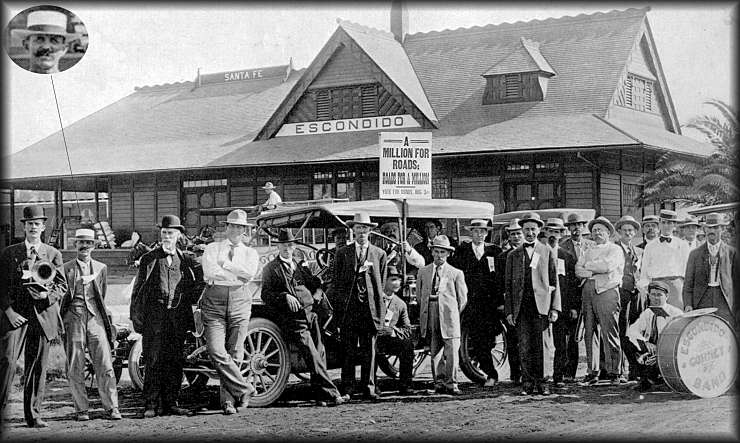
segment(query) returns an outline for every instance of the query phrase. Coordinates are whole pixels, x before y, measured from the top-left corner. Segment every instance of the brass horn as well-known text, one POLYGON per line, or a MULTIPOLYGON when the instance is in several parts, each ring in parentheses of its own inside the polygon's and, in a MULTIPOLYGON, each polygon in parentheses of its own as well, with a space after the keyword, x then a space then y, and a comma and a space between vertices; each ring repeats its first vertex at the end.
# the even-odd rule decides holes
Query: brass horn
POLYGON ((49 261, 42 260, 44 261, 39 261, 34 264, 31 270, 31 277, 33 281, 39 284, 44 285, 50 283, 54 280, 57 271, 55 266, 49 261))

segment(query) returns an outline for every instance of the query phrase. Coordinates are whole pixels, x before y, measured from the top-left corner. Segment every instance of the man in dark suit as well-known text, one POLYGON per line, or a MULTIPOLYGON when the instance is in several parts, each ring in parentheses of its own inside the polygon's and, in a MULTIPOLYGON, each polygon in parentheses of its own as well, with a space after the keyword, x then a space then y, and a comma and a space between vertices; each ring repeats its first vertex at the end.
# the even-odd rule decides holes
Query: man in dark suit
POLYGON ((636 321, 646 306, 646 301, 641 298, 635 284, 637 279, 638 265, 642 255, 642 249, 636 247, 631 243, 640 229, 640 224, 631 216, 625 215, 616 222, 615 229, 619 235, 619 240, 615 242, 622 250, 625 262, 623 270, 622 283, 619 289, 620 297, 619 334, 622 351, 621 371, 620 382, 625 383, 631 380, 636 380, 637 371, 632 369, 637 367, 637 361, 633 358, 633 354, 625 351, 629 341, 626 335, 629 325, 636 321), (629 376, 625 378, 627 371, 626 362, 629 362, 629 376))
POLYGON ((122 418, 118 408, 117 381, 114 372, 111 351, 115 337, 106 311, 105 300, 107 292, 107 265, 91 258, 97 240, 93 229, 77 229, 75 235, 75 244, 77 251, 77 257, 65 263, 63 268, 69 288, 61 302, 61 312, 66 332, 64 338, 65 351, 67 358, 67 375, 78 421, 89 421, 88 407, 89 403, 85 383, 86 347, 92 362, 101 402, 106 412, 106 416, 114 421, 122 418))
POLYGON ((144 418, 151 418, 157 415, 192 415, 191 411, 179 407, 178 400, 183 374, 184 357, 183 352, 186 331, 194 329, 193 313, 191 305, 197 302, 205 286, 202 269, 197 262, 177 248, 177 240, 186 232, 177 216, 165 214, 159 226, 162 243, 142 257, 132 292, 131 315, 134 330, 142 334, 144 355, 146 360, 146 367, 143 394, 145 405, 144 418))
POLYGON ((505 288, 505 308, 506 320, 512 327, 516 327, 519 341, 523 383, 522 395, 530 395, 536 390, 543 395, 549 395, 550 391, 545 381, 543 364, 546 357, 544 345, 549 328, 549 322, 556 322, 561 308, 561 298, 557 276, 555 251, 537 240, 537 236, 544 223, 538 214, 533 212, 524 216, 519 222, 523 230, 525 242, 509 254, 507 258, 505 288))
POLYGON ((68 289, 62 268, 62 255, 58 250, 41 242, 41 235, 45 228, 46 217, 41 206, 28 206, 23 209, 23 224, 26 241, 6 247, 0 255, 0 308, 3 312, 0 317, 0 414, 4 410, 15 373, 18 358, 24 353, 24 417, 29 427, 43 428, 49 425, 40 418, 40 409, 44 394, 48 356, 51 342, 63 329, 58 302, 68 289), (37 274, 44 280, 48 278, 48 282, 33 284, 35 278, 31 276, 34 265, 49 263, 38 267, 47 271, 53 269, 54 276, 37 274))
POLYGON ((495 338, 499 332, 498 312, 497 307, 504 304, 503 291, 497 285, 497 277, 499 273, 503 274, 505 269, 496 267, 496 257, 502 253, 501 247, 491 244, 486 244, 484 240, 488 233, 492 229, 487 220, 477 219, 471 221, 471 225, 466 227, 471 233, 471 243, 465 242, 457 247, 454 254, 449 261, 451 265, 463 271, 468 290, 468 302, 462 314, 462 327, 467 329, 473 350, 473 356, 478 362, 481 370, 487 375, 487 379, 482 384, 487 387, 494 387, 498 381, 498 374, 495 368, 490 350, 495 346, 495 338))
POLYGON ((326 356, 317 315, 313 310, 314 296, 320 290, 321 282, 319 278, 312 275, 305 263, 299 264, 295 262, 293 255, 295 248, 294 237, 290 231, 281 230, 277 239, 272 241, 278 245, 279 255, 264 267, 262 274, 262 282, 261 297, 265 304, 274 308, 280 313, 280 324, 288 339, 296 345, 311 375, 311 384, 315 393, 318 405, 341 405, 350 398, 340 395, 327 370, 326 356))
MULTIPOLYGON (((496 273, 497 287, 500 293, 498 299, 499 305, 497 309, 501 315, 504 315, 505 309, 504 302, 506 261, 509 254, 523 243, 524 239, 523 233, 518 218, 514 218, 504 229, 508 234, 508 248, 498 255, 496 263, 496 268, 500 271, 496 273)), ((516 387, 521 384, 521 366, 519 352, 518 338, 515 327, 508 327, 506 332, 507 346, 507 360, 509 364, 510 372, 510 378, 516 387)))
POLYGON ((400 289, 402 284, 402 276, 394 266, 388 266, 388 274, 384 287, 383 300, 386 306, 386 314, 384 318, 384 327, 379 331, 377 340, 378 352, 388 355, 397 355, 399 360, 399 395, 405 395, 411 393, 414 353, 413 343, 411 337, 411 324, 406 304, 398 297, 397 293, 400 289))
POLYGON ((735 297, 733 285, 737 278, 736 250, 722 241, 721 236, 728 223, 721 213, 710 213, 705 216, 704 230, 706 234, 706 242, 690 253, 686 269, 685 281, 683 289, 684 310, 688 312, 694 309, 712 307, 717 308, 716 314, 725 319, 737 329, 740 321, 733 313, 738 312, 735 297))
POLYGON ((431 250, 431 246, 434 239, 442 230, 442 224, 440 220, 434 219, 432 220, 428 220, 424 223, 425 239, 414 246, 414 248, 424 259, 424 265, 427 265, 433 261, 433 258, 431 250))
POLYGON ((548 239, 548 244, 557 254, 556 268, 561 296, 562 314, 552 326, 554 350, 553 375, 553 381, 556 387, 564 387, 566 382, 574 382, 579 359, 577 336, 578 316, 580 311, 581 301, 579 281, 575 274, 576 258, 559 246, 559 242, 566 229, 561 218, 549 218, 544 228, 548 239))
POLYGON ((370 229, 376 227, 376 223, 371 222, 368 213, 360 212, 346 224, 353 230, 355 242, 342 248, 338 249, 332 269, 332 278, 329 290, 329 298, 335 307, 340 306, 341 331, 344 353, 342 369, 342 393, 351 395, 354 391, 356 357, 359 351, 361 370, 362 393, 365 398, 376 401, 379 397, 375 384, 375 358, 377 333, 383 326, 386 309, 382 299, 383 284, 386 274, 386 255, 383 250, 369 243, 370 229))

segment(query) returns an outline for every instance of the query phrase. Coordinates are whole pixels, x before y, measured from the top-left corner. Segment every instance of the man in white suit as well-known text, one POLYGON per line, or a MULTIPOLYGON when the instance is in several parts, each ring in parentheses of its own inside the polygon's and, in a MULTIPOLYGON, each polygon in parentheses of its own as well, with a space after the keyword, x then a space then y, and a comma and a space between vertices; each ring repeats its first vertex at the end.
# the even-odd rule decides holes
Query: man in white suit
POLYGON ((461 394, 458 384, 457 373, 459 365, 459 355, 461 331, 460 324, 460 314, 467 302, 467 289, 463 272, 447 263, 448 256, 454 249, 446 235, 437 235, 432 242, 432 249, 433 262, 419 269, 417 283, 420 296, 420 326, 421 338, 429 340, 432 363, 432 372, 436 392, 457 395, 461 394))

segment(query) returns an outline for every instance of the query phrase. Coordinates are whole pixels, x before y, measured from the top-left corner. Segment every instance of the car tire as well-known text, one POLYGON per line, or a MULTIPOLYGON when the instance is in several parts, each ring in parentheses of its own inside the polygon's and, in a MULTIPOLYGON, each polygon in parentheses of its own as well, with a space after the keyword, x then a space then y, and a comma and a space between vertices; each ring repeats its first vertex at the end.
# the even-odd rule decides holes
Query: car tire
POLYGON ((289 349, 278 326, 269 319, 257 317, 250 320, 249 332, 244 344, 245 352, 244 361, 241 365, 241 371, 244 378, 252 383, 257 390, 249 401, 249 407, 263 407, 274 403, 283 393, 287 385, 291 370, 291 361, 289 349))
POLYGON ((128 365, 128 372, 134 388, 141 391, 143 391, 145 367, 143 354, 142 339, 134 341, 129 354, 128 365))
MULTIPOLYGON (((459 354, 460 368, 466 377, 475 383, 483 384, 487 378, 485 372, 481 370, 476 360, 472 355, 472 344, 468 328, 463 327, 461 333, 461 341, 459 354)), ((495 338, 495 345, 490 351, 492 354, 494 366, 498 370, 506 360, 507 356, 507 345, 505 331, 499 331, 495 338)))

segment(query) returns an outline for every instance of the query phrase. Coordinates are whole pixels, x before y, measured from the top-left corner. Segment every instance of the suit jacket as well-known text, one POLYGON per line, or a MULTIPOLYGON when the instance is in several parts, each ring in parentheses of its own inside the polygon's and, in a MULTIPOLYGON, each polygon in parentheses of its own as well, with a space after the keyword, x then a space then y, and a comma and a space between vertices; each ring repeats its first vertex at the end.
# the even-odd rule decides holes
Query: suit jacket
POLYGON ((496 307, 503 304, 503 292, 499 286, 497 276, 504 273, 505 269, 496 267, 496 257, 502 253, 501 248, 491 244, 485 244, 480 261, 476 258, 471 242, 465 242, 455 250, 454 255, 449 259, 449 263, 454 267, 463 271, 468 291, 469 303, 468 309, 480 309, 482 316, 494 311, 496 307), (489 258, 493 263, 494 270, 492 271, 489 265, 489 258))
MULTIPOLYGON (((576 260, 580 257, 576 251, 576 248, 573 242, 572 238, 569 237, 562 241, 561 241, 559 246, 572 255, 576 260)), ((596 243, 592 240, 588 239, 582 237, 581 241, 583 250, 587 249, 593 246, 596 243)))
MULTIPOLYGON (((548 315, 550 310, 562 311, 559 283, 556 277, 556 257, 554 249, 535 240, 534 252, 538 253, 539 257, 537 268, 532 270, 531 275, 534 294, 538 312, 543 315, 548 315)), ((513 316, 515 321, 518 317, 524 290, 524 278, 527 255, 523 244, 511 251, 507 257, 505 284, 505 314, 513 316)))
MULTIPOLYGON (((706 242, 699 247, 691 251, 687 264, 683 290, 684 305, 696 307, 704 294, 707 290, 710 279, 710 256, 708 246, 706 242)), ((733 282, 738 276, 737 268, 735 260, 736 250, 722 241, 718 254, 718 266, 720 287, 729 307, 733 311, 734 303, 733 282)))
POLYGON ((427 243, 426 237, 424 240, 416 244, 414 248, 424 259, 426 265, 432 263, 433 259, 432 253, 430 248, 427 243))
POLYGON ((57 269, 54 280, 48 286, 48 294, 47 298, 40 300, 33 299, 28 287, 24 287, 22 278, 23 265, 27 258, 25 242, 21 242, 7 247, 0 254, 0 336, 13 329, 4 311, 9 307, 27 319, 36 318, 41 326, 47 339, 51 340, 64 331, 63 323, 60 314, 59 301, 67 290, 67 283, 61 268, 63 264, 61 253, 53 247, 42 243, 39 248, 37 261, 50 261, 57 269))
MULTIPOLYGON (((139 268, 132 292, 130 310, 130 316, 135 331, 141 333, 145 329, 156 334, 161 328, 164 320, 157 314, 160 310, 153 310, 152 305, 156 303, 155 298, 159 289, 159 281, 151 279, 154 269, 160 258, 164 258, 166 254, 161 245, 141 257, 139 268)), ((197 302, 205 286, 202 267, 190 257, 177 248, 177 254, 180 260, 180 270, 182 276, 177 288, 176 297, 180 297, 178 308, 179 319, 183 325, 183 329, 194 327, 191 306, 197 302)))
POLYGON ((623 253, 625 264, 623 270, 623 276, 621 288, 628 291, 634 291, 636 288, 636 283, 639 278, 639 267, 642 256, 643 249, 633 246, 632 248, 634 256, 631 263, 627 254, 622 246, 621 242, 617 240, 615 244, 619 245, 623 253))
MULTIPOLYGON (((444 339, 461 337, 460 312, 466 307, 468 290, 463 272, 446 262, 440 271, 438 290, 438 304, 441 334, 444 339)), ((429 300, 432 290, 435 264, 431 263, 420 269, 417 278, 417 287, 420 303, 420 328, 421 336, 425 338, 428 326, 429 300)))
POLYGON ((572 309, 579 311, 581 307, 581 291, 579 287, 580 279, 576 276, 575 271, 576 257, 559 246, 557 249, 557 259, 563 261, 565 274, 558 273, 558 281, 561 297, 561 305, 564 312, 572 309))
POLYGON ((312 275, 307 267, 301 266, 294 262, 295 268, 291 277, 286 273, 281 260, 278 256, 270 262, 263 268, 262 275, 262 279, 261 298, 266 305, 273 307, 283 315, 285 320, 307 321, 311 307, 300 309, 296 312, 292 312, 288 306, 286 298, 288 294, 298 297, 296 291, 303 290, 312 293, 321 286, 320 279, 312 275), (305 289, 299 287, 299 285, 305 286, 305 289))
MULTIPOLYGON (((386 318, 390 316, 390 320, 385 323, 387 328, 389 328, 394 331, 396 337, 403 340, 407 340, 411 338, 411 324, 406 303, 394 294, 388 303, 386 313, 386 318)), ((387 296, 384 295, 384 300, 387 300, 387 296)))
MULTIPOLYGON (((342 325, 346 320, 347 310, 355 280, 355 273, 358 267, 356 255, 355 242, 337 250, 332 269, 331 285, 328 289, 328 295, 334 307, 338 309, 338 318, 342 319, 342 325)), ((386 309, 382 299, 383 284, 386 277, 386 255, 384 251, 376 246, 369 244, 366 259, 371 265, 368 270, 363 272, 367 291, 367 301, 373 321, 377 330, 382 329, 386 309)))
MULTIPOLYGON (((91 287, 94 293, 93 301, 102 317, 103 322, 109 343, 112 345, 115 338, 110 317, 107 314, 105 303, 105 299, 107 292, 107 265, 92 258, 92 271, 95 277, 92 281, 91 287)), ((74 295, 79 276, 79 270, 76 258, 64 263, 63 268, 68 288, 62 299, 60 313, 63 319, 65 314, 70 308, 74 295)))

